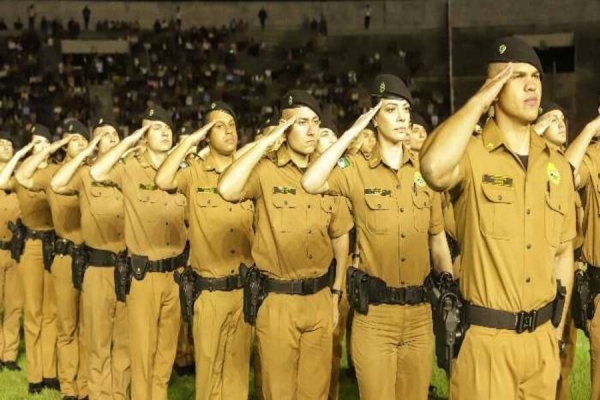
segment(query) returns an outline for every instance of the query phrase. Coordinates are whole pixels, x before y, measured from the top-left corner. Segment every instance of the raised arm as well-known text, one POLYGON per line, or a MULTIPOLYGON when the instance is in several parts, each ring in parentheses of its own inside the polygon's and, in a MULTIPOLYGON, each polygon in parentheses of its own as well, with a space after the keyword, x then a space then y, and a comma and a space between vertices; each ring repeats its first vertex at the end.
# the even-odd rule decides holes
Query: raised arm
POLYGON ((129 149, 135 145, 143 136, 151 125, 147 125, 137 130, 131 135, 127 137, 97 160, 98 161, 90 168, 90 175, 93 180, 99 182, 107 180, 113 167, 125 153, 129 149))
POLYGON ((179 165, 191 148, 197 146, 200 141, 204 139, 209 130, 218 122, 218 119, 207 124, 187 137, 173 150, 162 164, 155 177, 155 184, 161 189, 167 191, 174 191, 178 186, 176 179, 176 174, 179 169, 179 165))
POLYGON ((381 107, 381 101, 377 105, 359 117, 351 127, 313 163, 309 167, 302 177, 301 183, 303 187, 307 192, 312 194, 325 193, 328 189, 327 180, 337 163, 353 140, 362 132, 381 107))
POLYGON ((72 139, 68 137, 52 143, 47 147, 27 158, 16 171, 15 178, 20 185, 28 189, 42 189, 34 187, 33 175, 41 164, 47 159, 50 154, 52 154, 65 145, 72 139))
POLYGON ((443 191, 455 185, 460 178, 459 163, 466 149, 474 128, 482 114, 487 111, 500 92, 502 88, 512 74, 512 65, 510 63, 492 78, 489 78, 479 90, 465 105, 442 124, 427 138, 420 153, 421 165, 421 171, 429 186, 439 191, 443 191))
POLYGON ((279 125, 273 132, 257 141, 255 146, 238 159, 225 171, 218 184, 218 191, 225 200, 233 202, 241 200, 241 195, 253 169, 258 163, 268 150, 285 132, 297 119, 294 117, 279 125))
MULTIPOLYGON (((581 179, 580 178, 579 173, 582 162, 588 147, 592 140, 600 135, 600 115, 588 123, 572 143, 569 145, 565 155, 574 170, 574 179, 576 187, 579 187, 581 179)), ((598 110, 600 114, 600 107, 598 110)))
POLYGON ((12 189, 10 186, 10 179, 16 167, 18 162, 30 151, 33 146, 33 141, 25 146, 21 149, 14 153, 13 157, 12 157, 0 172, 0 190, 8 190, 12 189))

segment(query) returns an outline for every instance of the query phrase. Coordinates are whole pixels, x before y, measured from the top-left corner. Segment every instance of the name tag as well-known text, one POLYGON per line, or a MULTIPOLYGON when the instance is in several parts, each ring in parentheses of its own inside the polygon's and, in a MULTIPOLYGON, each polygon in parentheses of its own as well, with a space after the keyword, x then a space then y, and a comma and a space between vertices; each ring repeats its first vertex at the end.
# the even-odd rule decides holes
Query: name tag
POLYGON ((490 175, 484 174, 482 178, 482 183, 487 184, 498 186, 509 187, 513 187, 513 178, 505 176, 499 175, 490 175))

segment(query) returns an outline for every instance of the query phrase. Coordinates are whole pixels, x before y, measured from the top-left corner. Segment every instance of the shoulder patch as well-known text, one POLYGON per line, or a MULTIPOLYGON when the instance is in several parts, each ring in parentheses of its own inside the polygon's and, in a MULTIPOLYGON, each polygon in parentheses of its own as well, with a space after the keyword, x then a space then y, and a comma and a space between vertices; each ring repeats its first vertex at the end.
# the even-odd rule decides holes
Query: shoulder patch
POLYGON ((419 171, 414 172, 413 181, 418 187, 425 187, 426 185, 426 183, 424 179, 419 171))
POLYGON ((344 169, 350 166, 351 166, 350 160, 346 157, 343 157, 338 160, 337 164, 340 169, 344 169))

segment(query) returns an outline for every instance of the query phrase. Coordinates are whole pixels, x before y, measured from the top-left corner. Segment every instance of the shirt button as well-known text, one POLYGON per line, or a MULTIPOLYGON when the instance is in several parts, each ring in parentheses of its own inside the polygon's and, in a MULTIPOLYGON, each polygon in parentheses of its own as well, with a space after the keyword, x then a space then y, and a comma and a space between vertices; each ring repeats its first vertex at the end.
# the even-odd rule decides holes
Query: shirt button
POLYGON ((169 224, 169 222, 166 222, 167 227, 169 224))
POLYGON ((288 200, 284 201, 284 205, 288 205, 288 201, 286 201, 288 200))
POLYGON ((207 200, 207 204, 211 204, 211 200, 207 200))
POLYGON ((230 252, 231 254, 235 254, 235 250, 231 250, 230 252))
POLYGON ((380 208, 381 208, 381 204, 378 204, 377 207, 380 208))
POLYGON ((233 210, 232 207, 229 207, 229 211, 232 211, 233 210))
POLYGON ((406 261, 406 258, 403 257, 402 259, 401 257, 401 261, 404 262, 406 261))
POLYGON ((170 242, 167 242, 166 244, 167 246, 170 245, 170 242))
POLYGON ((530 283, 531 279, 532 278, 528 277, 526 279, 526 283, 530 283))
POLYGON ((498 198, 498 200, 502 200, 502 195, 499 195, 498 198))
POLYGON ((401 238, 405 238, 406 236, 403 232, 401 235, 401 238))
POLYGON ((312 259, 313 257, 312 253, 311 255, 310 253, 308 256, 309 259, 312 259))
POLYGON ((233 228, 230 228, 230 232, 233 233, 234 232, 233 228))
POLYGON ((396 189, 400 189, 400 185, 398 183, 396 186, 396 189))
POLYGON ((311 207, 311 205, 309 205, 306 207, 310 209, 311 207))
POLYGON ((401 214, 402 213, 404 212, 404 208, 402 206, 400 209, 401 214))
POLYGON ((311 228, 310 230, 309 228, 308 233, 311 234, 312 232, 311 228))
POLYGON ((528 244, 526 245, 527 249, 531 249, 532 245, 530 244, 528 244))
POLYGON ((527 209, 526 212, 527 215, 530 215, 531 214, 531 210, 529 209, 527 209))

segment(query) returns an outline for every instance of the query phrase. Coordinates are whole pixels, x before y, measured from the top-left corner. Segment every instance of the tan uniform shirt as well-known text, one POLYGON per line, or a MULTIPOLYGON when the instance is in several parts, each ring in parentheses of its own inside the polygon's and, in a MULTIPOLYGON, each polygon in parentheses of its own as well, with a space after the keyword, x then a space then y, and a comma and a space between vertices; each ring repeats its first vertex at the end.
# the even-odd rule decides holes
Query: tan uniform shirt
POLYGON ((451 189, 457 226, 457 235, 462 247, 461 276, 461 292, 466 299, 480 306, 513 312, 537 309, 551 301, 555 296, 554 259, 558 245, 575 239, 575 227, 574 188, 571 169, 564 157, 550 147, 532 129, 530 133, 530 145, 527 172, 516 156, 509 150, 503 135, 493 120, 488 121, 481 136, 472 138, 460 163, 461 178, 457 186, 451 189))
POLYGON ((308 194, 300 185, 303 171, 292 162, 287 145, 283 144, 278 151, 262 159, 253 170, 243 191, 242 198, 254 200, 256 216, 255 218, 256 234, 252 249, 252 256, 258 267, 267 274, 280 279, 301 279, 323 275, 327 270, 333 258, 331 239, 345 235, 352 227, 352 221, 346 202, 343 198, 308 194))
POLYGON ((218 170, 213 156, 209 154, 205 160, 189 157, 177 174, 178 191, 186 196, 190 220, 189 233, 191 248, 191 265, 202 277, 219 277, 236 274, 240 263, 252 265, 251 250, 253 235, 253 225, 254 206, 251 200, 235 204, 227 202, 221 198, 216 189, 222 171, 218 170))
POLYGON ((52 219, 56 233, 61 238, 66 239, 77 245, 82 244, 83 240, 81 232, 81 216, 78 197, 73 195, 62 195, 54 193, 49 186, 46 188, 47 198, 51 209, 52 219))
POLYGON ((151 261, 174 257, 182 253, 184 249, 186 240, 186 230, 184 222, 185 197, 180 194, 173 195, 161 190, 153 183, 157 171, 153 166, 146 151, 140 155, 130 159, 122 160, 116 164, 109 174, 109 180, 121 189, 124 198, 125 232, 125 241, 129 254, 148 256, 151 261))
POLYGON ((44 231, 55 229, 53 227, 52 217, 47 197, 47 188, 50 180, 54 173, 59 169, 59 165, 51 163, 44 168, 37 170, 32 177, 35 187, 42 188, 41 190, 29 190, 18 184, 16 192, 18 197, 21 210, 23 223, 29 230, 44 231))
POLYGON ((582 227, 584 240, 582 249, 584 261, 595 266, 600 267, 600 242, 598 239, 600 236, 600 167, 600 143, 597 142, 589 146, 579 171, 581 180, 581 195, 584 211, 583 225, 582 227))
POLYGON ((436 235, 444 230, 440 196, 429 188, 421 176, 417 156, 404 147, 400 169, 396 171, 382 162, 379 145, 377 143, 368 159, 361 153, 342 158, 328 179, 329 193, 346 197, 350 200, 356 226, 360 258, 360 268, 369 274, 383 280, 390 286, 398 287, 422 285, 430 270, 428 239, 430 235, 436 235))
POLYGON ((10 182, 10 186, 15 189, 7 191, 0 190, 0 241, 9 242, 12 238, 12 232, 8 226, 9 222, 15 222, 21 215, 18 197, 15 191, 17 184, 13 176, 10 182))
POLYGON ((87 246, 96 249, 110 251, 115 253, 122 252, 125 248, 124 225, 124 211, 123 196, 120 190, 114 185, 95 182, 91 179, 89 166, 81 166, 68 185, 68 190, 78 195, 81 218, 81 232, 83 240, 87 246))

